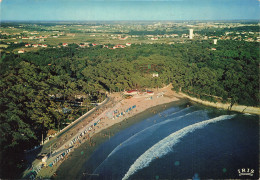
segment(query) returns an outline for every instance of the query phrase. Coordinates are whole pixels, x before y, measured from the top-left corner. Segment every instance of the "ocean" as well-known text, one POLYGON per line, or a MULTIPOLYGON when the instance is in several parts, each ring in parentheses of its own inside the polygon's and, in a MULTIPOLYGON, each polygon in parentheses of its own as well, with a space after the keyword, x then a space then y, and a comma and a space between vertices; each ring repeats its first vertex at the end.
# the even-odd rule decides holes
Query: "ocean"
POLYGON ((186 105, 171 107, 151 117, 145 119, 119 132, 98 147, 84 164, 80 172, 77 176, 81 179, 106 180, 129 179, 215 179, 257 179, 259 176, 259 116, 255 115, 236 113, 194 104, 188 106, 186 105), (87 169, 93 169, 93 172, 88 172, 87 169))

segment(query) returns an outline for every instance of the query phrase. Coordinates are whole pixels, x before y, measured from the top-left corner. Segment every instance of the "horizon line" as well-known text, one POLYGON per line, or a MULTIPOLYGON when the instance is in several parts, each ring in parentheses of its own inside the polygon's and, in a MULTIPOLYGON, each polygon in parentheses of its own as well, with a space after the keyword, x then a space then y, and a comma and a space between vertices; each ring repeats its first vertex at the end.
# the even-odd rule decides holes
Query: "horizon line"
POLYGON ((198 22, 202 21, 206 22, 204 21, 255 21, 260 22, 260 19, 226 19, 206 20, 197 20, 193 19, 195 20, 0 20, 0 23, 5 22, 125 22, 129 21, 136 22, 149 22, 153 21, 154 22, 165 21, 169 21, 173 22, 178 21, 186 21, 193 22, 198 21, 198 22))

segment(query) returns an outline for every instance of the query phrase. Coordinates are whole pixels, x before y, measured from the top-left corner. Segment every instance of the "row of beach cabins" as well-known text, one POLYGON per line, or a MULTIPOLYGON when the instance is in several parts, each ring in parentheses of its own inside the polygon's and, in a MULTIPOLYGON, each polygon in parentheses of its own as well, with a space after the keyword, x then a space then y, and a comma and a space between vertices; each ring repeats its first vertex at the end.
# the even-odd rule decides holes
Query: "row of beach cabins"
MULTIPOLYGON (((64 159, 66 155, 67 155, 73 150, 74 146, 77 142, 81 143, 81 139, 88 133, 96 126, 101 122, 102 118, 95 122, 89 127, 87 128, 76 137, 72 140, 71 140, 69 144, 69 148, 64 152, 57 156, 52 162, 47 165, 50 167, 52 167, 59 162, 64 159)), ((134 105, 128 108, 123 112, 118 112, 118 110, 113 111, 113 120, 120 117, 121 116, 125 115, 127 113, 136 108, 136 105, 134 105)), ((38 174, 42 167, 44 167, 44 164, 42 164, 36 167, 31 171, 33 172, 32 174, 33 176, 31 177, 35 178, 37 174, 38 174)), ((45 162, 48 160, 46 159, 43 161, 45 162)))
MULTIPOLYGON (((99 122, 100 124, 101 119, 97 120, 99 121, 94 122, 91 126, 87 128, 76 137, 69 143, 69 148, 65 150, 66 151, 62 153, 57 156, 52 162, 47 165, 50 167, 52 167, 59 162, 64 159, 66 155, 67 155, 72 151, 74 147, 73 145, 77 143, 77 142, 81 143, 81 140, 79 139, 83 138, 84 135, 88 135, 86 134, 93 129, 93 127, 98 125, 99 122)), ((44 168, 44 164, 43 163, 38 166, 34 168, 33 169, 31 172, 31 176, 28 178, 32 179, 36 179, 35 178, 40 171, 43 166, 44 168)), ((43 157, 42 162, 46 163, 45 162, 48 160, 44 158, 43 157)))
MULTIPOLYGON (((91 126, 87 128, 76 137, 72 140, 71 140, 69 144, 69 148, 64 152, 58 156, 55 160, 50 163, 49 166, 51 167, 58 162, 64 158, 74 147, 73 144, 74 146, 77 142, 81 143, 81 139, 96 126, 101 122, 102 118, 101 117, 98 121, 94 122, 91 126)), ((113 119, 119 118, 119 117, 124 115, 132 110, 136 108, 136 105, 134 105, 128 108, 123 112, 118 112, 118 110, 113 111, 113 119)))
MULTIPOLYGON (((68 148, 69 146, 69 148, 65 150, 66 151, 62 153, 57 156, 56 157, 55 159, 48 164, 49 167, 53 167, 56 164, 62 160, 72 151, 75 146, 73 146, 77 143, 81 143, 81 139, 85 136, 89 135, 89 132, 96 126, 101 122, 102 118, 99 119, 91 125, 85 129, 76 137, 74 139, 70 141, 68 148)), ((112 120, 114 120, 120 117, 121 116, 123 116, 131 111, 136 108, 136 105, 132 105, 134 106, 131 106, 124 111, 122 112, 117 111, 119 110, 114 110, 112 120)), ((42 159, 42 161, 43 163, 36 167, 31 171, 31 174, 30 179, 34 179, 40 171, 43 166, 44 168, 44 163, 46 164, 47 158, 48 157, 46 157, 42 159)), ((132 92, 128 92, 131 93, 135 92, 135 90, 134 89, 132 92)), ((35 149, 37 148, 39 147, 35 147, 35 149)))
POLYGON ((112 119, 114 120, 120 117, 121 116, 125 115, 125 114, 130 112, 132 110, 136 108, 136 105, 134 105, 128 108, 124 111, 122 112, 118 112, 118 110, 113 111, 113 118, 112 119))

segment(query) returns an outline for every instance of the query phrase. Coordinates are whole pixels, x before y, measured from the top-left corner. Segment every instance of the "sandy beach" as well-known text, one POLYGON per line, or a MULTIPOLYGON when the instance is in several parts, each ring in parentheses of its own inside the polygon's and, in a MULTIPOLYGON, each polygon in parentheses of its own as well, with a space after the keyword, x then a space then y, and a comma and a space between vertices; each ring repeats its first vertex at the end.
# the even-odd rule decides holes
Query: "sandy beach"
MULTIPOLYGON (((148 116, 159 112, 159 108, 151 108, 160 105, 161 111, 166 108, 167 104, 180 101, 183 97, 170 89, 172 88, 170 85, 163 88, 155 89, 150 89, 154 93, 139 92, 128 99, 124 98, 122 93, 114 93, 109 96, 109 101, 103 106, 87 117, 75 126, 64 133, 56 136, 50 143, 42 147, 42 152, 47 151, 51 143, 53 148, 53 157, 48 159, 46 168, 44 167, 38 172, 37 177, 47 178, 54 177, 61 179, 66 178, 60 173, 62 169, 70 169, 77 168, 81 169, 81 163, 76 163, 72 164, 68 162, 72 160, 79 155, 85 154, 81 161, 86 161, 97 146, 112 136, 121 129, 131 125, 144 117, 136 117, 139 116, 148 116), (61 152, 66 152, 70 147, 71 151, 60 158, 58 162, 51 167, 48 165, 54 161, 61 152), (149 109, 146 115, 142 113, 149 109)), ((68 175, 68 172, 64 173, 68 175)))

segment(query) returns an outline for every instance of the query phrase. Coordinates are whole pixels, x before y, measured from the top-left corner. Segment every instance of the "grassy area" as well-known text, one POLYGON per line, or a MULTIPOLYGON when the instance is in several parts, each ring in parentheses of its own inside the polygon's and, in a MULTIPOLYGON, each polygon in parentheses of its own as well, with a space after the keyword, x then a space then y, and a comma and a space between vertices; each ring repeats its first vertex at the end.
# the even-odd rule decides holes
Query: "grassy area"
MULTIPOLYGON (((176 38, 160 38, 157 40, 153 40, 149 37, 144 36, 136 37, 132 37, 127 34, 123 34, 130 31, 130 29, 140 29, 139 26, 130 25, 126 26, 118 25, 97 26, 93 25, 67 25, 53 24, 53 26, 49 26, 41 25, 36 26, 32 24, 33 25, 22 25, 17 28, 13 28, 1 27, 0 29, 2 33, 6 33, 11 36, 7 39, 2 39, 2 42, 7 43, 12 43, 16 42, 20 43, 23 42, 31 44, 41 43, 42 44, 46 44, 50 46, 56 46, 62 43, 66 43, 70 44, 75 43, 75 44, 84 43, 109 44, 144 43, 146 44, 151 43, 167 43, 172 42, 176 40, 176 38), (43 42, 38 39, 21 39, 21 37, 30 37, 33 36, 49 36, 43 42), (119 36, 124 36, 122 37, 128 36, 128 39, 122 40, 118 39, 119 36), (54 35, 58 35, 57 37, 53 37, 54 35), (60 36, 59 34, 64 34, 60 36)), ((31 51, 35 49, 28 49, 26 51, 31 51)), ((142 27, 141 30, 145 30, 145 27, 142 27)))
POLYGON ((0 43, 0 48, 6 48, 10 45, 1 44, 0 43))

